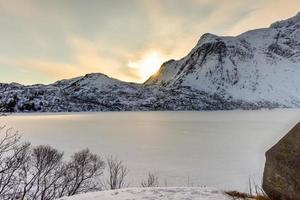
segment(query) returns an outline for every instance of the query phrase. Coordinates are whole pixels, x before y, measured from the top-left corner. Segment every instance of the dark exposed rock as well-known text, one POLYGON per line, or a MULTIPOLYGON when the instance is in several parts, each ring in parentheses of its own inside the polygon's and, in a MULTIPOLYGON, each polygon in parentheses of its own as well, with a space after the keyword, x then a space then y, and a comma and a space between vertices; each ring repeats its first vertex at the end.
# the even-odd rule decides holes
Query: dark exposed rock
POLYGON ((274 146, 266 152, 266 161, 263 179, 263 188, 268 195, 272 200, 300 200, 300 122, 295 127, 274 146))

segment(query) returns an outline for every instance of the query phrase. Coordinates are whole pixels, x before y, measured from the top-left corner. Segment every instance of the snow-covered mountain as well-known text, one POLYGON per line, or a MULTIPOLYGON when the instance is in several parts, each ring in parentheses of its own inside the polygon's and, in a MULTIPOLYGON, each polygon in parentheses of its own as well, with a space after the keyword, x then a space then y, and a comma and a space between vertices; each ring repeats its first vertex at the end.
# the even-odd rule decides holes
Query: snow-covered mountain
POLYGON ((146 110, 214 110, 237 109, 249 109, 287 107, 300 107, 300 13, 292 18, 274 23, 268 28, 253 30, 234 37, 221 37, 211 34, 204 34, 189 54, 180 60, 171 60, 163 64, 158 72, 152 76, 143 84, 129 83, 114 79, 100 73, 88 74, 84 76, 55 82, 49 85, 36 85, 26 86, 15 83, 7 84, 0 84, 0 112, 40 112, 85 111, 123 111, 146 110))
POLYGON ((189 86, 194 89, 220 95, 226 97, 232 97, 233 99, 252 102, 267 101, 290 107, 300 106, 300 13, 294 17, 274 23, 268 28, 253 30, 234 37, 221 37, 211 34, 206 34, 202 36, 197 44, 187 56, 177 61, 171 60, 163 64, 158 73, 149 78, 145 84, 150 85, 162 85, 166 87, 189 86))
POLYGON ((169 88, 154 86, 148 86, 141 84, 123 82, 109 77, 102 74, 88 74, 84 76, 66 80, 59 81, 53 84, 47 85, 36 85, 26 86, 14 83, 10 84, 0 84, 0 112, 67 112, 90 111, 133 111, 164 110, 216 110, 242 108, 249 109, 255 109, 268 106, 276 107, 276 105, 271 105, 255 104, 244 102, 229 100, 214 94, 210 94, 200 91, 184 87, 169 88))

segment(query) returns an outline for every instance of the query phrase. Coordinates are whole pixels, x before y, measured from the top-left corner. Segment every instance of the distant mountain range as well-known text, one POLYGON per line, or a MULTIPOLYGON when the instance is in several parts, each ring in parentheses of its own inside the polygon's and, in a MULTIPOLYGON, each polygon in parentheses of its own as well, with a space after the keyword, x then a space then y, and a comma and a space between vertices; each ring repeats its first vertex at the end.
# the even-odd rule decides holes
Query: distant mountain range
POLYGON ((84 76, 66 80, 62 80, 49 85, 37 85, 25 86, 17 83, 5 84, 0 84, 0 112, 58 112, 81 111, 117 111, 180 110, 217 110, 240 109, 279 108, 280 107, 291 108, 300 107, 300 13, 296 16, 273 24, 268 28, 252 30, 235 37, 222 37, 207 33, 202 36, 197 44, 188 55, 179 60, 170 60, 163 64, 158 72, 150 77, 144 84, 129 83, 114 79, 100 73, 88 74, 84 76))

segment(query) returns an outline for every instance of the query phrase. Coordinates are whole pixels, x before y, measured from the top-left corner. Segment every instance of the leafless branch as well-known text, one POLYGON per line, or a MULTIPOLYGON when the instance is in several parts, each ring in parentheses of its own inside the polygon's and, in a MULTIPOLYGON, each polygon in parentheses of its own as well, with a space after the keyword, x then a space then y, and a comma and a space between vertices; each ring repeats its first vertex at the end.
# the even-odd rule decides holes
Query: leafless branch
POLYGON ((107 182, 109 189, 119 189, 125 187, 125 179, 128 173, 127 167, 125 166, 124 166, 123 162, 118 159, 118 158, 110 156, 111 157, 107 157, 107 164, 109 177, 107 181, 107 182))

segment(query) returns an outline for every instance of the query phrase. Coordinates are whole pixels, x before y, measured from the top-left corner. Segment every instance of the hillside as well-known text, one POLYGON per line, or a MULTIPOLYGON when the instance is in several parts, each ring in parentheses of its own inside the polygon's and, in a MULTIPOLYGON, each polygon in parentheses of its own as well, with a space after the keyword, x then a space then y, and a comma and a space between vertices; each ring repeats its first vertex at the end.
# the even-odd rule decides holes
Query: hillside
POLYGON ((0 112, 68 112, 91 111, 144 111, 167 110, 220 110, 274 108, 300 108, 300 13, 292 18, 274 23, 268 28, 249 31, 235 37, 223 37, 210 34, 204 34, 196 45, 187 56, 179 60, 171 60, 163 64, 158 72, 150 77, 144 84, 128 83, 112 78, 100 73, 94 73, 79 77, 60 81, 47 85, 33 85, 27 86, 15 83, 7 84, 0 84, 0 112))
POLYGON ((262 108, 266 106, 276 107, 276 105, 268 104, 255 104, 244 102, 229 100, 215 94, 210 94, 197 90, 193 90, 187 87, 168 88, 153 86, 147 86, 139 84, 123 82, 115 79, 110 78, 102 74, 86 74, 88 75, 67 80, 63 80, 49 85, 36 85, 26 86, 14 83, 10 84, 0 84, 0 112, 69 112, 92 111, 145 111, 168 110, 213 110, 236 109, 240 108, 251 109, 262 108))
POLYGON ((211 34, 206 34, 201 37, 198 43, 187 56, 177 61, 171 60, 163 64, 158 73, 149 78, 145 84, 150 85, 162 85, 165 87, 189 86, 194 89, 216 94, 226 97, 231 97, 238 100, 254 102, 265 101, 274 102, 289 107, 300 106, 300 79, 298 78, 300 74, 300 13, 294 17, 274 23, 268 28, 249 31, 238 36, 234 37, 222 37, 211 34))

